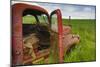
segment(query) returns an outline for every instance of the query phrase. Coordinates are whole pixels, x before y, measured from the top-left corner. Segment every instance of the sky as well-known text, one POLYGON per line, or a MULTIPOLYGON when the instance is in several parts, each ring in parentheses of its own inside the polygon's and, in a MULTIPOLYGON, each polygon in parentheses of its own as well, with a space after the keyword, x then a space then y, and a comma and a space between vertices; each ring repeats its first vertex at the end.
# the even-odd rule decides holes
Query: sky
MULTIPOLYGON (((96 10, 95 12, 96 7, 92 5, 80 5, 76 4, 78 5, 70 4, 63 4, 55 3, 51 3, 37 2, 21 2, 23 3, 27 3, 28 4, 40 6, 46 9, 49 13, 49 14, 53 11, 57 9, 60 9, 61 11, 63 19, 64 18, 69 18, 70 15, 71 17, 71 19, 95 19, 96 17, 95 16, 96 10)), ((19 1, 15 1, 13 2, 12 3, 12 4, 16 3, 19 1)))
POLYGON ((60 9, 62 14, 63 19, 64 18, 69 18, 67 17, 71 16, 71 19, 95 19, 95 6, 85 5, 78 5, 68 4, 64 4, 50 3, 36 3, 38 4, 44 8, 49 12, 49 14, 56 9, 60 9))

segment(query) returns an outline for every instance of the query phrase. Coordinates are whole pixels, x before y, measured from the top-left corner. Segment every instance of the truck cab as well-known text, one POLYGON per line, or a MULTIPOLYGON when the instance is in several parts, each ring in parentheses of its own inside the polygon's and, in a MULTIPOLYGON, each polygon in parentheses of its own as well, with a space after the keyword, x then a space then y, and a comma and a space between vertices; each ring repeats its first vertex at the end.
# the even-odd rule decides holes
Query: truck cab
MULTIPOLYGON (((57 9, 51 12, 51 14, 48 13, 47 10, 39 6, 33 5, 22 3, 17 3, 12 5, 12 60, 13 58, 12 63, 14 65, 19 65, 34 64, 38 64, 36 63, 42 60, 44 60, 46 64, 47 63, 60 63, 64 62, 64 50, 65 46, 63 42, 63 41, 67 41, 63 39, 69 36, 66 36, 64 37, 65 34, 71 31, 70 27, 63 26, 62 21, 62 15, 60 9, 57 9), (34 20, 30 23, 29 21, 24 21, 25 19, 26 17, 31 17, 31 19, 34 20), (54 62, 49 62, 47 61, 50 56, 54 59, 51 60, 54 62)), ((26 20, 30 20, 28 19, 26 19, 26 20)), ((71 37, 73 36, 71 35, 70 35, 71 37)), ((79 38, 75 39, 78 40, 78 39, 79 38)), ((67 44, 66 48, 68 46, 67 44)), ((72 39, 74 40, 74 38, 72 39)), ((67 40, 69 40, 68 38, 67 40)), ((72 42, 74 43, 74 41, 72 42)))
MULTIPOLYGON (((12 15, 13 15, 12 17, 13 31, 12 35, 13 33, 12 39, 13 37, 13 43, 12 47, 13 47, 12 49, 13 53, 12 51, 13 59, 13 64, 19 65, 22 64, 26 64, 33 60, 31 56, 31 60, 29 62, 29 58, 29 57, 26 57, 25 59, 27 59, 28 58, 28 60, 25 61, 24 58, 25 57, 25 50, 27 54, 27 49, 31 49, 31 46, 32 46, 34 45, 31 45, 30 47, 30 45, 29 45, 25 47, 25 45, 24 45, 30 36, 30 38, 31 38, 33 34, 33 38, 35 36, 37 37, 39 42, 38 43, 38 44, 34 46, 35 48, 32 47, 32 49, 31 51, 34 50, 34 53, 37 54, 38 54, 38 52, 45 49, 45 50, 48 49, 47 52, 44 53, 50 52, 49 53, 51 52, 49 51, 52 44, 53 45, 54 45, 53 40, 56 41, 57 39, 57 47, 55 47, 60 49, 57 51, 61 53, 59 54, 58 52, 58 56, 61 62, 62 62, 62 54, 63 56, 62 52, 63 54, 62 49, 62 22, 61 11, 59 9, 55 10, 49 15, 47 11, 43 8, 38 6, 26 4, 21 3, 17 3, 17 4, 12 5, 12 13, 13 11, 12 15), (23 22, 23 17, 25 16, 33 16, 34 21, 35 20, 33 23, 25 22, 27 23, 23 22), (56 33, 56 36, 54 37, 58 37, 57 38, 53 38, 54 36, 54 33, 56 33), (54 28, 55 27, 57 28, 54 28)), ((57 62, 59 62, 58 60, 57 62)))

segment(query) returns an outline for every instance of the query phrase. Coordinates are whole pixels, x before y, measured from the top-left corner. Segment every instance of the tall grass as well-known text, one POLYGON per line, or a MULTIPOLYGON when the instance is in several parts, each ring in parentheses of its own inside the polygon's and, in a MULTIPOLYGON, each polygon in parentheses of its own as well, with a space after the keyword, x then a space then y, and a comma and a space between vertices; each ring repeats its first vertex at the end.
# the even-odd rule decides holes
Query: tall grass
MULTIPOLYGON (((96 59, 96 37, 95 39, 96 35, 96 24, 95 20, 85 20, 87 19, 83 20, 82 19, 80 20, 71 20, 70 24, 72 25, 72 29, 73 33, 78 34, 79 34, 80 38, 80 43, 78 44, 70 50, 70 52, 65 55, 64 60, 66 62, 74 62, 89 61, 95 61, 96 59)), ((68 20, 63 20, 64 25, 67 25, 68 23, 67 24, 68 20)))

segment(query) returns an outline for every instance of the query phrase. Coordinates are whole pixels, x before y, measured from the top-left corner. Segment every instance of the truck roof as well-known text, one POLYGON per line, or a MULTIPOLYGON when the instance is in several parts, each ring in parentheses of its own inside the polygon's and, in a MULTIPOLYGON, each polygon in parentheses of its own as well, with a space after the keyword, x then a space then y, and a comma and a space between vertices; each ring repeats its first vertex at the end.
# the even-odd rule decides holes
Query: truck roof
POLYGON ((22 12, 27 11, 23 14, 39 14, 39 15, 44 13, 45 14, 49 16, 47 10, 43 8, 38 5, 33 4, 21 3, 14 3, 16 4, 12 4, 12 8, 13 8, 18 11, 19 11, 19 9, 24 11, 22 12))

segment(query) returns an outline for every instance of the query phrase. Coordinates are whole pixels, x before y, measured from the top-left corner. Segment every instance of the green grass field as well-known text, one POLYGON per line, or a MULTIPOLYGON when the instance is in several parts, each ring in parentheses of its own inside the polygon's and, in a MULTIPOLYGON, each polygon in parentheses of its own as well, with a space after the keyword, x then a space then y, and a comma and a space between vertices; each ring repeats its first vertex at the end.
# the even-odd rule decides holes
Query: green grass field
MULTIPOLYGON (((87 19, 83 20, 82 19, 80 20, 76 19, 78 20, 71 20, 71 23, 70 24, 72 25, 72 29, 73 33, 81 35, 80 36, 80 43, 76 45, 76 46, 72 48, 70 52, 65 55, 64 61, 67 62, 73 62, 88 61, 95 61, 96 59, 96 21, 94 20, 85 20, 87 19)), ((65 25, 67 25, 68 20, 65 20, 64 18, 63 23, 65 25)))
MULTIPOLYGON (((70 52, 66 54, 64 58, 64 62, 76 62, 91 61, 95 61, 96 59, 96 21, 94 20, 89 20, 83 19, 85 20, 81 19, 82 20, 76 19, 77 20, 73 19, 72 21, 72 18, 70 23, 72 26, 72 31, 74 34, 78 34, 80 37, 80 43, 78 44, 70 50, 70 52)), ((32 19, 30 18, 25 19, 24 17, 24 22, 32 22, 32 19)), ((64 19, 63 20, 63 25, 68 25, 68 20, 64 19)), ((53 60, 49 61, 52 62, 52 61, 53 60)))

